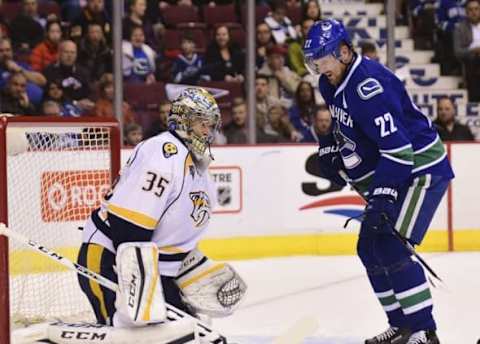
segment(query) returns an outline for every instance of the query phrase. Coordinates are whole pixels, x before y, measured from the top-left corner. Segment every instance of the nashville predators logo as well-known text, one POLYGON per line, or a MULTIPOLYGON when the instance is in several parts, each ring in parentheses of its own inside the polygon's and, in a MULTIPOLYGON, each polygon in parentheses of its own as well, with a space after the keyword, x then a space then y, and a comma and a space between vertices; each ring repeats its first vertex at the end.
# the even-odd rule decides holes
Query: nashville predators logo
POLYGON ((193 205, 193 210, 190 217, 194 220, 196 227, 200 227, 208 222, 210 218, 210 201, 208 195, 202 191, 197 192, 191 192, 189 195, 192 201, 193 205))
POLYGON ((164 154, 165 158, 168 158, 178 153, 178 148, 174 144, 170 142, 166 142, 163 146, 163 156, 164 154))

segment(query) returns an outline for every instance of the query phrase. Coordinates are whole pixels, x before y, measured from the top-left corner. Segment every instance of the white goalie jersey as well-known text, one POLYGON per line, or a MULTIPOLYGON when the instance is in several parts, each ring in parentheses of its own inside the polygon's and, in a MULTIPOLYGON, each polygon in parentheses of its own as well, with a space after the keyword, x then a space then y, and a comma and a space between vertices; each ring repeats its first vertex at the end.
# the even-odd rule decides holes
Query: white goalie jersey
MULTIPOLYGON (((211 215, 215 196, 213 184, 207 171, 200 175, 194 164, 191 154, 182 142, 170 132, 165 132, 141 143, 135 148, 126 164, 122 169, 118 180, 111 194, 107 196, 98 214, 101 219, 108 225, 107 212, 144 229, 153 231, 152 241, 156 243, 161 254, 168 254, 185 253, 194 249, 208 225, 211 215)), ((115 253, 111 240, 103 233, 97 229, 93 221, 89 219, 84 229, 83 238, 84 242, 96 243, 105 247, 115 253)), ((159 261, 159 268, 163 276, 176 276, 182 262, 177 261, 169 262, 159 261)))

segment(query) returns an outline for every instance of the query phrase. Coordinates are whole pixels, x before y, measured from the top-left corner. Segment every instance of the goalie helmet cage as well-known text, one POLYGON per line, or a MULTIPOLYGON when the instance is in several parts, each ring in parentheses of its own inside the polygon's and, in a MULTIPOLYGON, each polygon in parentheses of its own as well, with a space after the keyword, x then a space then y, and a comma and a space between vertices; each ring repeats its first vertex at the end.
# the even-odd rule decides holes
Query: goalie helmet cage
MULTIPOLYGON (((101 197, 107 192, 120 167, 120 134, 118 122, 96 118, 23 117, 0 117, 0 220, 12 230, 16 230, 74 260, 81 241, 81 233, 78 229, 94 208, 99 205, 101 197)), ((15 322, 30 323, 59 318, 76 319, 77 314, 91 313, 86 298, 81 294, 75 273, 61 268, 57 265, 5 238, 0 235, 0 344, 11 344, 11 330, 15 322)))

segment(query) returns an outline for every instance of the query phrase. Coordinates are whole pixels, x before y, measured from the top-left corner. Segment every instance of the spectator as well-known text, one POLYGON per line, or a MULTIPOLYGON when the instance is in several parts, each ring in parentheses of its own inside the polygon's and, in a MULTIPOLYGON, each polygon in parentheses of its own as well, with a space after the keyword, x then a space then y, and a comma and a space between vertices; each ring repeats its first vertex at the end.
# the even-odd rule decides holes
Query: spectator
POLYGON ((283 101, 288 109, 292 104, 293 97, 297 89, 300 82, 300 77, 286 66, 285 65, 285 55, 287 51, 283 46, 276 45, 269 48, 267 55, 267 60, 259 71, 259 73, 269 77, 269 89, 270 95, 283 101))
POLYGON ((469 100, 472 102, 480 102, 480 0, 468 0, 466 6, 467 19, 459 23, 455 29, 454 36, 455 55, 463 62, 464 68, 464 73, 468 90, 469 100))
POLYGON ((306 37, 310 28, 314 22, 312 19, 307 18, 302 20, 301 25, 301 30, 302 36, 300 41, 295 41, 289 44, 288 49, 288 58, 290 66, 295 73, 302 77, 308 74, 308 72, 305 66, 304 59, 303 51, 304 37, 306 37))
POLYGON ((257 68, 261 68, 266 59, 267 53, 268 48, 273 45, 273 39, 271 31, 269 27, 266 23, 262 22, 257 25, 256 30, 256 64, 257 68))
POLYGON ((207 72, 213 81, 230 81, 243 82, 244 56, 239 46, 231 41, 229 29, 225 25, 220 25, 215 30, 215 39, 209 46, 206 53, 206 64, 207 72))
POLYGON ((58 57, 58 47, 60 42, 62 38, 62 30, 59 21, 51 21, 47 23, 46 30, 46 36, 43 42, 39 43, 33 50, 30 56, 30 63, 33 70, 40 72, 44 70, 48 65, 57 61, 58 57))
POLYGON ((11 23, 10 28, 12 41, 14 44, 15 49, 21 49, 25 51, 29 51, 43 40, 44 34, 44 28, 46 24, 46 19, 39 16, 38 11, 38 5, 37 0, 22 0, 22 11, 11 23))
POLYGON ((153 49, 145 43, 145 36, 142 27, 138 26, 132 28, 130 41, 123 41, 122 45, 123 59, 123 72, 124 80, 128 82, 145 82, 147 85, 156 82, 155 74, 156 68, 156 61, 157 55, 153 49))
POLYGON ((318 0, 309 0, 304 4, 303 9, 303 13, 302 18, 305 19, 310 19, 314 21, 314 22, 320 20, 321 18, 321 9, 318 0))
POLYGON ((315 100, 314 90, 312 86, 309 82, 303 81, 299 83, 297 90, 295 94, 295 102, 289 110, 289 119, 292 124, 297 131, 301 134, 303 138, 307 137, 309 133, 311 125, 312 127, 315 108, 316 107, 315 100))
POLYGON ((193 85, 197 84, 199 80, 209 80, 210 76, 205 74, 204 63, 203 59, 199 54, 195 53, 195 43, 191 35, 187 33, 185 33, 182 38, 181 43, 181 48, 182 52, 174 61, 172 69, 172 78, 174 83, 193 85))
POLYGON ((153 121, 148 129, 146 133, 145 138, 149 138, 157 135, 167 130, 167 117, 170 112, 171 108, 171 103, 167 100, 165 100, 160 102, 159 106, 158 115, 153 121))
POLYGON ((44 102, 43 101, 41 114, 45 116, 63 116, 61 115, 61 111, 60 104, 59 103, 53 100, 48 100, 44 102))
POLYGON ((46 88, 46 92, 44 102, 48 101, 52 101, 56 102, 59 106, 60 110, 59 115, 63 117, 80 117, 82 114, 82 109, 79 108, 76 101, 73 101, 65 97, 61 80, 53 80, 48 82, 46 88))
POLYGON ((87 4, 80 14, 73 23, 70 34, 72 39, 79 39, 87 32, 87 28, 89 23, 97 23, 101 26, 105 36, 109 42, 110 38, 111 32, 111 26, 110 21, 105 10, 104 0, 87 0, 87 4))
POLYGON ((304 137, 303 142, 319 142, 319 136, 323 136, 329 134, 331 130, 332 120, 331 114, 329 110, 326 105, 322 105, 315 108, 313 122, 311 126, 310 124, 309 130, 304 137))
POLYGON ((152 24, 145 16, 147 5, 146 0, 128 0, 128 14, 123 20, 123 39, 128 40, 131 35, 132 28, 138 26, 142 27, 146 37, 145 41, 150 45, 155 46, 155 38, 152 24))
POLYGON ((267 25, 268 25, 272 32, 273 38, 276 44, 284 44, 289 43, 297 39, 297 33, 290 20, 286 15, 287 10, 287 6, 284 0, 272 0, 272 12, 267 15, 264 20, 267 25))
POLYGON ((454 39, 453 37, 456 24, 464 20, 465 16, 465 0, 440 0, 436 13, 437 23, 438 27, 437 34, 437 43, 436 58, 440 63, 442 74, 452 75, 450 74, 460 75, 460 65, 454 52, 454 39))
POLYGON ((84 111, 88 111, 92 110, 94 105, 92 101, 87 98, 90 96, 90 89, 88 73, 84 68, 78 65, 77 60, 77 46, 73 41, 67 40, 60 43, 59 48, 59 59, 57 63, 49 65, 44 71, 46 77, 49 82, 60 80, 64 94, 67 99, 77 102, 78 107, 84 111))
POLYGON ((433 43, 435 27, 435 10, 437 6, 437 0, 412 0, 408 2, 411 15, 411 27, 413 32, 412 36, 414 39, 415 49, 433 49, 433 43))
POLYGON ((257 132, 257 143, 279 143, 290 142, 290 135, 289 130, 284 124, 283 118, 287 117, 285 116, 285 110, 279 102, 270 106, 268 110, 267 119, 267 124, 257 132))
POLYGON ((372 60, 376 60, 374 61, 380 62, 380 61, 376 47, 377 46, 373 43, 368 41, 363 41, 360 43, 361 55, 365 56, 372 60))
POLYGON ((98 80, 106 73, 112 72, 112 55, 111 50, 107 44, 102 28, 98 23, 89 23, 87 27, 87 32, 85 37, 79 43, 78 62, 89 74, 89 80, 98 80))
POLYGON ((448 97, 443 97, 438 99, 437 104, 437 118, 434 123, 437 127, 440 137, 444 141, 470 141, 474 140, 474 137, 468 126, 461 124, 455 120, 456 113, 455 106, 452 100, 448 97))
MULTIPOLYGON (((111 118, 116 118, 113 107, 114 89, 114 79, 112 73, 108 73, 103 75, 100 79, 99 84, 99 97, 95 104, 94 115, 98 117, 111 118)), ((129 104, 125 100, 122 104, 123 121, 124 125, 135 122, 135 116, 129 104)))
POLYGON ((3 90, 0 97, 0 112, 5 113, 10 113, 16 115, 35 115, 35 109, 28 97, 26 90, 27 83, 27 79, 23 73, 19 72, 14 72, 9 76, 6 87, 3 90))
POLYGON ((247 143, 247 107, 245 102, 241 97, 238 102, 234 103, 232 107, 232 121, 223 128, 223 132, 226 137, 228 144, 243 144, 247 143))
POLYGON ((135 123, 130 123, 125 126, 124 135, 124 144, 127 146, 135 146, 140 143, 143 139, 143 130, 141 126, 139 124, 135 123))
POLYGON ((31 70, 31 68, 28 64, 14 61, 13 58, 13 54, 11 42, 9 39, 5 38, 0 40, 0 89, 3 89, 9 76, 13 73, 17 73, 22 72, 27 79, 27 93, 30 101, 34 104, 40 104, 43 92, 41 88, 46 84, 46 78, 40 73, 31 70))

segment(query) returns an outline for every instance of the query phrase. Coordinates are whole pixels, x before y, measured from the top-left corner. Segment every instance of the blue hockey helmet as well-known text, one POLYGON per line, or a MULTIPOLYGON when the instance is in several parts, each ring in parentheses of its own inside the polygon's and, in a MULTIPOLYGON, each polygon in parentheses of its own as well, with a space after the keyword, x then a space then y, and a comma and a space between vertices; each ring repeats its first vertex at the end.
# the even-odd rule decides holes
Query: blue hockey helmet
POLYGON ((349 47, 353 47, 349 36, 343 24, 335 19, 327 19, 315 22, 310 29, 305 40, 303 48, 305 63, 310 72, 314 74, 318 74, 316 66, 313 62, 325 56, 332 55, 337 58, 339 57, 339 51, 341 42, 346 43, 349 47))

